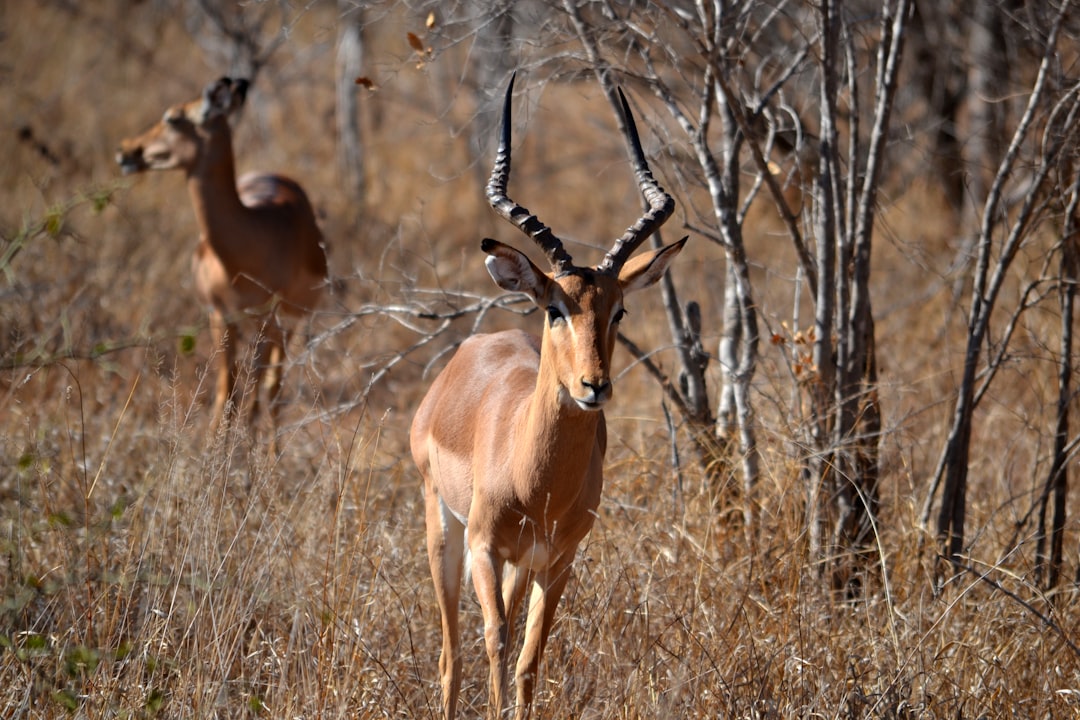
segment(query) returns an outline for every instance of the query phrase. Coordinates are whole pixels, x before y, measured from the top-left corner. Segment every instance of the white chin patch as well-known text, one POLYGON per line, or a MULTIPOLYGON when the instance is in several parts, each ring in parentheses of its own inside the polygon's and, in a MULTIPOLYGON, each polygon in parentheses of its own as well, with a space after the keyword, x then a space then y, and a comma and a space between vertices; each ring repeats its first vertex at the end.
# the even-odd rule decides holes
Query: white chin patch
POLYGON ((605 401, 595 402, 590 402, 585 399, 574 398, 564 386, 560 386, 559 391, 559 401, 561 405, 574 407, 587 412, 593 412, 601 410, 605 401))
POLYGON ((589 402, 575 398, 574 403, 581 409, 585 411, 593 412, 601 410, 604 403, 602 402, 589 402))

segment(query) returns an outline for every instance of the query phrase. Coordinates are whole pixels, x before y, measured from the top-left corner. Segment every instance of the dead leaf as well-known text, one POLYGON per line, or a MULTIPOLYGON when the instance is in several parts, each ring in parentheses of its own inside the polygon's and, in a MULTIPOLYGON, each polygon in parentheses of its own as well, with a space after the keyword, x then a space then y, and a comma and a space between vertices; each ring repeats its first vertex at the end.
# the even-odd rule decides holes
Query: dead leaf
POLYGON ((436 17, 434 11, 429 13, 429 14, 426 20, 426 27, 430 30, 434 29, 436 25, 436 17))
POLYGON ((422 40, 415 34, 411 32, 407 32, 407 38, 410 45, 417 53, 423 55, 425 49, 422 40))

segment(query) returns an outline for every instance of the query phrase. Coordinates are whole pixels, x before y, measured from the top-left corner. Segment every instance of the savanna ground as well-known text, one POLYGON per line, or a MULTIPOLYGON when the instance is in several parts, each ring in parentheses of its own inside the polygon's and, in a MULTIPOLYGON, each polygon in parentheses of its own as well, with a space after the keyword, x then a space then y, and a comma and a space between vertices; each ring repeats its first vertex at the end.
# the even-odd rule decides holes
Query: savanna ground
MULTIPOLYGON (((206 435, 209 347, 205 313, 194 300, 189 265, 196 232, 183 180, 177 173, 121 178, 113 160, 114 147, 230 69, 163 3, 13 2, 0 8, 0 198, 0 331, 0 703, 4 717, 434 717, 438 710, 439 618, 425 558, 421 485, 406 448, 411 413, 449 348, 472 330, 538 325, 539 318, 497 308, 467 314, 418 347, 440 324, 415 312, 462 307, 497 293, 481 267, 480 237, 520 240, 488 210, 481 188, 488 158, 478 168, 467 148, 472 101, 457 85, 463 51, 419 59, 405 33, 425 39, 424 17, 403 5, 375 6, 369 31, 372 91, 360 85, 368 195, 344 194, 335 163, 333 70, 338 10, 324 2, 299 13, 255 83, 235 135, 239 168, 284 170, 302 181, 317 207, 330 248, 334 292, 291 347, 279 457, 267 457, 257 439, 206 435)), ((886 425, 875 575, 858 601, 837 599, 805 556, 804 491, 790 457, 793 382, 778 346, 766 347, 756 384, 764 473, 761 536, 751 545, 718 486, 684 454, 677 478, 658 388, 625 354, 611 409, 605 496, 595 528, 581 549, 548 651, 535 715, 544 718, 886 718, 1075 717, 1080 713, 1080 620, 1071 583, 1050 602, 1029 581, 1032 548, 1010 537, 1030 502, 1053 401, 1053 373, 1035 372, 1022 359, 979 409, 970 483, 971 568, 934 593, 932 542, 918 515, 941 444, 963 347, 963 314, 943 267, 955 255, 956 229, 933 188, 918 179, 890 185, 875 257, 876 319, 886 425)), ((592 83, 535 88, 519 118, 513 195, 569 238, 613 238, 637 216, 639 204, 612 116, 592 83)), ((778 332, 789 319, 795 260, 764 211, 747 238, 765 321, 778 332)), ((680 289, 704 305, 706 347, 716 347, 723 264, 716 247, 694 237, 674 269, 680 289)), ((465 717, 484 711, 487 673, 479 614, 470 590, 464 603, 465 717)), ((659 300, 653 291, 634 297, 626 333, 671 368, 659 300)), ((1077 526, 1071 520, 1066 547, 1069 578, 1077 572, 1077 526)), ((1025 342, 1047 342, 1033 321, 1025 342)))

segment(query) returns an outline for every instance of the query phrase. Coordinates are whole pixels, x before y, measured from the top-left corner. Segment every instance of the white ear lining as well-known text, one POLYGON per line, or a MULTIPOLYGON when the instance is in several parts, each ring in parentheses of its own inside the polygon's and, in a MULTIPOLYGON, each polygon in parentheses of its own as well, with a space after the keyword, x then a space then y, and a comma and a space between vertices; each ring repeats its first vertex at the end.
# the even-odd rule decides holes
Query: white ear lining
POLYGON ((526 293, 537 283, 528 261, 525 256, 514 253, 509 254, 489 255, 483 261, 488 273, 498 286, 505 290, 522 291, 526 293))
POLYGON ((509 258, 502 256, 488 255, 485 260, 485 267, 496 284, 506 290, 515 291, 520 289, 520 275, 522 271, 520 260, 516 258, 509 258))

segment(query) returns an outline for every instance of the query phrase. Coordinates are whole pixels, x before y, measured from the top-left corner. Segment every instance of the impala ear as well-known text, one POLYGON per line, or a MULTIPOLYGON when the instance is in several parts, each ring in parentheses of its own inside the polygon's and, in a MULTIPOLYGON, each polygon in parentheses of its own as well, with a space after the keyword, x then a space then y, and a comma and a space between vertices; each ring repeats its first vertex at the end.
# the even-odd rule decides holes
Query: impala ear
POLYGON ((688 238, 684 237, 677 242, 656 250, 633 257, 626 262, 619 274, 619 279, 625 295, 650 286, 658 281, 666 271, 670 264, 683 248, 688 238))
POLYGON ((232 102, 231 111, 234 112, 242 107, 246 100, 247 92, 250 86, 250 81, 245 78, 232 79, 231 87, 232 95, 232 102))
POLYGON ((218 116, 227 116, 238 110, 244 104, 249 85, 249 81, 245 79, 234 79, 224 76, 207 85, 203 93, 200 123, 204 123, 218 116))
POLYGON ((491 239, 484 239, 481 244, 481 248, 488 256, 485 261, 486 268, 494 281, 502 289, 513 292, 523 292, 530 295, 535 300, 542 296, 550 279, 533 264, 525 254, 512 247, 491 239))

